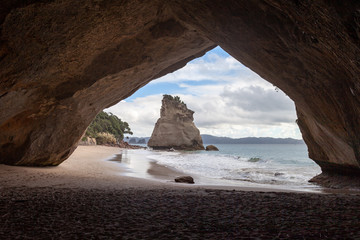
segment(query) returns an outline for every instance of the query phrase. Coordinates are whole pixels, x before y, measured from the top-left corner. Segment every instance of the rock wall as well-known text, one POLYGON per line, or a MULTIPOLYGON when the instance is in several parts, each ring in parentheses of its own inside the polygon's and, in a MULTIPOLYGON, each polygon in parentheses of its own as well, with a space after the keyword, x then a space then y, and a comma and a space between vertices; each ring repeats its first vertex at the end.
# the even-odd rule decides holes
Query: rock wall
POLYGON ((166 94, 163 98, 162 103, 160 117, 156 123, 151 137, 148 142, 148 146, 154 149, 169 149, 173 148, 177 150, 204 150, 204 148, 200 134, 200 132, 193 122, 194 120, 193 116, 194 112, 188 108, 185 104, 177 100, 166 94))
POLYGON ((225 4, 221 1, 188 1, 182 2, 174 7, 179 19, 189 25, 195 26, 209 38, 242 63, 284 91, 295 103, 298 117, 297 121, 309 151, 309 157, 321 166, 323 172, 350 175, 360 176, 360 117, 360 78, 360 1, 302 1, 266 0, 264 1, 232 1, 225 4))
POLYGON ((72 1, 65 0, 53 1, 29 1, 2 1, 0 11, 2 17, 0 43, 0 163, 16 165, 34 165, 38 166, 57 165, 69 157, 76 147, 79 140, 93 119, 101 110, 122 100, 150 81, 182 67, 189 61, 202 55, 216 45, 193 28, 188 28, 178 22, 164 1, 151 0, 117 1, 90 1, 86 0, 72 1))
POLYGON ((321 166, 324 172, 360 176, 360 79, 360 1, 297 1, 275 0, 249 1, 194 0, 96 1, 45 0, 17 1, 4 0, 0 4, 0 22, 1 26, 0 47, 0 163, 20 165, 57 165, 66 159, 72 152, 87 126, 100 110, 112 105, 125 98, 150 81, 182 67, 189 61, 203 54, 214 46, 219 45, 234 57, 264 78, 284 91, 295 103, 298 115, 298 123, 309 150, 309 156, 321 166))

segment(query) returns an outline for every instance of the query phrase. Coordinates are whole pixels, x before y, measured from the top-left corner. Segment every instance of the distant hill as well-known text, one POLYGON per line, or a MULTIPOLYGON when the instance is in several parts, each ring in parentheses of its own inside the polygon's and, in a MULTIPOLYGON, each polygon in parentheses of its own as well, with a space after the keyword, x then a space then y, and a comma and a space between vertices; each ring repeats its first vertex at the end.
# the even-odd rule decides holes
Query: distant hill
MULTIPOLYGON (((280 138, 262 137, 258 138, 254 137, 240 138, 235 138, 237 139, 226 137, 218 137, 206 134, 202 134, 201 136, 204 144, 304 144, 303 140, 294 139, 290 138, 280 138)), ((150 137, 131 137, 128 139, 123 139, 126 141, 132 144, 141 143, 143 143, 143 139, 147 143, 150 137)))
POLYGON ((202 138, 204 144, 304 144, 303 140, 299 140, 290 138, 280 138, 262 137, 258 138, 256 137, 236 138, 237 139, 226 137, 218 137, 210 135, 205 134, 201 134, 202 138))

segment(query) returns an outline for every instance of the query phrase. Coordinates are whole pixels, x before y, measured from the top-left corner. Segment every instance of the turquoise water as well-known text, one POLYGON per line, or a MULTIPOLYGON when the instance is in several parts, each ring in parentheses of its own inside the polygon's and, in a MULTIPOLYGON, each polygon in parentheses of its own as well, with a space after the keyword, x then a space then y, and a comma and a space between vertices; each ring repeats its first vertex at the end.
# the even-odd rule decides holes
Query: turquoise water
POLYGON ((321 173, 320 167, 308 158, 308 152, 305 144, 216 144, 220 151, 154 151, 150 149, 144 150, 127 150, 123 151, 121 162, 128 170, 127 175, 135 177, 148 178, 154 178, 149 172, 153 166, 153 163, 173 169, 184 174, 193 176, 197 184, 208 185, 224 185, 246 187, 281 188, 287 189, 317 191, 318 187, 308 182, 312 178, 321 173))
POLYGON ((210 183, 249 186, 255 185, 281 186, 289 188, 308 188, 315 187, 307 181, 321 172, 320 168, 309 158, 306 145, 302 144, 218 144, 219 152, 196 151, 192 152, 180 151, 169 152, 163 151, 150 151, 148 150, 144 153, 150 161, 154 161, 158 164, 176 169, 177 170, 200 178, 200 183, 210 183))
POLYGON ((235 156, 248 159, 253 158, 259 158, 263 161, 270 163, 282 164, 284 165, 307 166, 317 166, 312 160, 308 158, 308 153, 307 148, 305 144, 218 144, 219 151, 209 152, 204 152, 205 154, 214 155, 222 155, 235 156))

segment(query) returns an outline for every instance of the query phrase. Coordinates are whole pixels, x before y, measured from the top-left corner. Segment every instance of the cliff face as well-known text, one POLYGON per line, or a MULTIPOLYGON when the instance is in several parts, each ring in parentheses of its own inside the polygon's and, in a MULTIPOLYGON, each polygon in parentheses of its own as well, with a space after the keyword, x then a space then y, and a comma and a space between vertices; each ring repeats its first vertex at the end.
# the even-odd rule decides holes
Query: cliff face
POLYGON ((239 61, 284 91, 295 103, 298 115, 298 123, 309 150, 309 156, 321 166, 324 172, 345 174, 360 175, 360 31, 360 1, 297 1, 275 0, 251 1, 190 0, 180 1, 150 0, 140 1, 95 1, 45 0, 17 1, 3 0, 0 5, 0 134, 0 163, 20 165, 58 165, 70 155, 88 125, 100 110, 116 103, 150 81, 182 67, 189 61, 203 54, 214 46, 219 45, 239 61))
POLYGON ((151 137, 148 142, 148 146, 149 146, 155 149, 168 149, 173 148, 179 150, 204 150, 204 148, 200 134, 200 132, 195 125, 193 121, 194 120, 193 116, 194 112, 188 109, 184 103, 177 101, 171 97, 167 96, 163 97, 161 110, 160 117, 157 122, 154 129, 151 137))
POLYGON ((185 27, 176 20, 165 1, 154 0, 114 1, 63 0, 47 1, 42 0, 20 1, 5 0, 0 3, 0 132, 0 163, 37 166, 58 165, 70 156, 87 127, 101 110, 114 104, 125 98, 150 81, 182 67, 189 61, 200 56, 215 46, 213 42, 194 29, 185 27))

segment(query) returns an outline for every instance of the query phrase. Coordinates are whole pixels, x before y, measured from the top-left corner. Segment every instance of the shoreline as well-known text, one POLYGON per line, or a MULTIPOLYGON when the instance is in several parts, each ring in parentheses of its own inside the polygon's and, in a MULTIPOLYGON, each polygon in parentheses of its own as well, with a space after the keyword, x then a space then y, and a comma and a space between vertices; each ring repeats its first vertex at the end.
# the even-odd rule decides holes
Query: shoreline
POLYGON ((114 160, 120 164, 126 171, 121 173, 124 176, 129 176, 144 180, 152 180, 159 181, 163 183, 172 183, 171 187, 181 185, 189 188, 227 190, 265 192, 278 192, 301 193, 326 194, 360 194, 360 191, 356 189, 338 188, 328 188, 318 185, 306 187, 287 186, 241 182, 219 179, 214 179, 208 178, 194 174, 189 174, 168 166, 158 164, 156 160, 145 160, 146 156, 138 153, 138 152, 145 149, 123 149, 123 156, 121 160, 114 160), (177 177, 189 175, 194 178, 195 184, 183 184, 175 183, 174 179, 177 177), (142 163, 142 168, 138 168, 139 163, 142 163), (137 164, 128 164, 132 162, 137 162, 137 164))
POLYGON ((38 187, 91 189, 126 189, 130 188, 147 189, 203 189, 245 191, 264 192, 314 193, 315 194, 331 193, 348 194, 360 194, 358 191, 352 191, 345 189, 327 189, 323 188, 319 191, 283 188, 278 186, 240 186, 235 184, 229 185, 212 182, 199 176, 192 175, 196 181, 194 184, 175 183, 174 179, 179 176, 188 175, 175 169, 158 164, 154 161, 146 160, 144 155, 138 154, 141 149, 124 149, 116 147, 98 146, 79 146, 68 160, 55 167, 28 167, 0 165, 0 180, 2 183, 0 189, 8 188, 25 187, 35 188, 38 187), (131 163, 143 166, 142 173, 134 172, 134 168, 125 165, 131 163), (128 154, 127 151, 136 151, 135 154, 128 154))

